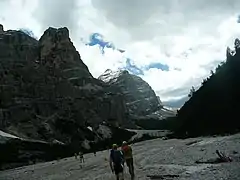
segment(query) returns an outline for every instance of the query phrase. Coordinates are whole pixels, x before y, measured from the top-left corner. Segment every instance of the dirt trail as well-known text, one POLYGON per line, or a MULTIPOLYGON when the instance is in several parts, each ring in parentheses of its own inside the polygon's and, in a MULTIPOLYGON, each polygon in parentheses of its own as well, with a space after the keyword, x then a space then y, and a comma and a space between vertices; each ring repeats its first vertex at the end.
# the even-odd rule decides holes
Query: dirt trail
MULTIPOLYGON (((133 145, 134 155, 135 159, 136 179, 142 180, 153 179, 176 180, 190 180, 194 179, 203 180, 211 180, 215 179, 228 180, 239 180, 240 174, 240 134, 231 136, 210 138, 195 138, 184 140, 178 140, 174 139, 170 140, 164 140, 158 139, 137 143, 133 145), (216 149, 223 151, 230 155, 234 160, 235 162, 218 164, 196 164, 195 162, 200 159, 205 160, 216 157, 215 152, 216 149)), ((103 152, 98 152, 96 157, 92 154, 85 155, 85 163, 81 169, 80 166, 80 162, 73 157, 62 159, 61 160, 37 164, 4 171, 0 171, 0 180, 63 180, 67 179, 72 180, 114 180, 114 175, 111 173, 107 159, 108 157, 108 151, 101 151, 103 152)), ((129 173, 125 169, 125 179, 130 179, 129 173)))

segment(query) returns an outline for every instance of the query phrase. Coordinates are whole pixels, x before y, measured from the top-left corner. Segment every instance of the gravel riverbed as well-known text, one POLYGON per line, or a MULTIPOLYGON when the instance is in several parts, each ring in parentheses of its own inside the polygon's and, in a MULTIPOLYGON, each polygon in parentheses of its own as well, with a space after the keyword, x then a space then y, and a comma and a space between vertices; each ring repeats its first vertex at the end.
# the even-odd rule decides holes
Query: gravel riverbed
MULTIPOLYGON (((235 134, 235 135, 220 137, 214 137, 192 138, 183 140, 175 139, 166 140, 158 139, 140 142, 133 145, 135 169, 136 171, 136 179, 143 180, 151 179, 176 180, 240 180, 240 134, 235 134), (215 152, 217 149, 229 155, 233 160, 233 162, 212 164, 209 163, 197 164, 196 161, 207 161, 218 157, 215 152)), ((3 171, 0 171, 0 180, 68 180, 114 180, 114 175, 111 173, 107 159, 108 159, 108 151, 101 151, 103 152, 98 152, 96 157, 92 154, 85 154, 85 162, 82 168, 80 166, 80 162, 73 157, 63 159, 49 162, 41 163, 3 171)), ((125 179, 130 179, 126 169, 125 171, 125 179)))

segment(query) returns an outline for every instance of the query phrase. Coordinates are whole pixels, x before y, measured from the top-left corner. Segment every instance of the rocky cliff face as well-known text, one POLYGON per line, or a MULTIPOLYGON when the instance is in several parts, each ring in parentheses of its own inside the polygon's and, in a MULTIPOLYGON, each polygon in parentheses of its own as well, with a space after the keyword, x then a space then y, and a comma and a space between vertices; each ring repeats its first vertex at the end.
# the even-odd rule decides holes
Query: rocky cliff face
POLYGON ((131 74, 127 71, 126 70, 114 72, 110 70, 108 70, 98 78, 103 81, 112 86, 115 86, 121 89, 121 90, 124 95, 127 107, 129 108, 129 111, 132 116, 147 116, 156 112, 162 109, 162 105, 160 99, 155 93, 152 89, 149 84, 139 77, 135 75, 131 74))
POLYGON ((104 120, 107 124, 124 126, 128 127, 132 125, 128 118, 128 113, 123 96, 118 89, 111 87, 103 82, 94 78, 91 74, 73 45, 69 37, 69 33, 67 28, 62 28, 58 29, 52 28, 47 29, 38 41, 22 32, 10 30, 4 31, 1 25, 0 32, 0 128, 5 131, 24 138, 29 138, 50 141, 58 140, 64 143, 71 143, 79 145, 79 141, 87 140, 92 141, 98 141, 101 137, 95 131, 104 120), (88 130, 88 126, 92 127, 94 131, 88 130))

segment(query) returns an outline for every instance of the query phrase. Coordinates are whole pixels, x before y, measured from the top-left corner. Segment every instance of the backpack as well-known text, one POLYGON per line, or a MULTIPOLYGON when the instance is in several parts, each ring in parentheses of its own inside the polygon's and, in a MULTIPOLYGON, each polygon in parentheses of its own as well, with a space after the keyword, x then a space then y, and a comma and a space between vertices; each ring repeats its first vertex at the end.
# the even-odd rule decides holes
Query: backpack
POLYGON ((122 164, 124 160, 123 153, 119 150, 111 150, 110 156, 114 164, 122 164))
POLYGON ((122 149, 125 159, 132 158, 133 154, 132 156, 132 150, 131 146, 127 145, 125 146, 123 146, 122 149))

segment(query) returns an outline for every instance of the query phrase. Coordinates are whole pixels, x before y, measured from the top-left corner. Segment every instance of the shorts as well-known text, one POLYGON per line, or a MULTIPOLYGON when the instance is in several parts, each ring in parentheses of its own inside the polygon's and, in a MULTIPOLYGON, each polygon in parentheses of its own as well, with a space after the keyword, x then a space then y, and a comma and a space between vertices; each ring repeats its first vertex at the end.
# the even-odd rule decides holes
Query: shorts
POLYGON ((114 165, 114 171, 117 176, 119 173, 123 173, 123 165, 121 164, 117 165, 114 165))

